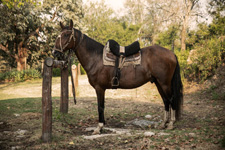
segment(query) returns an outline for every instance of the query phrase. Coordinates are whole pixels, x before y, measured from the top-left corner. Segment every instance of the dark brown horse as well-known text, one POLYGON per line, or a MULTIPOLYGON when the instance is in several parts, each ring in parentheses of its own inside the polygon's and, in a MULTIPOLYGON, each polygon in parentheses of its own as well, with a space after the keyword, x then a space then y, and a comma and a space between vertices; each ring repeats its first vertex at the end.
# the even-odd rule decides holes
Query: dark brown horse
MULTIPOLYGON (((164 120, 161 126, 164 128, 172 129, 175 121, 180 117, 183 101, 183 89, 180 74, 180 70, 177 58, 173 52, 169 50, 159 46, 149 46, 141 49, 142 58, 141 60, 141 64, 135 67, 131 66, 124 67, 121 71, 121 75, 119 88, 125 89, 129 89, 136 88, 148 82, 154 82, 157 87, 160 94, 163 100, 165 107, 164 120)), ((81 64, 85 70, 87 74, 89 81, 91 85, 95 90, 97 95, 98 105, 99 120, 99 124, 94 133, 96 134, 100 132, 105 122, 104 116, 104 112, 105 90, 112 88, 111 81, 113 77, 114 73, 114 67, 108 66, 103 66, 103 51, 104 45, 99 43, 87 36, 83 34, 78 30, 74 29, 72 19, 70 25, 66 27, 60 22, 61 27, 62 31, 56 40, 55 45, 53 52, 53 55, 55 55, 66 52, 68 50, 72 49, 75 53, 81 64)))

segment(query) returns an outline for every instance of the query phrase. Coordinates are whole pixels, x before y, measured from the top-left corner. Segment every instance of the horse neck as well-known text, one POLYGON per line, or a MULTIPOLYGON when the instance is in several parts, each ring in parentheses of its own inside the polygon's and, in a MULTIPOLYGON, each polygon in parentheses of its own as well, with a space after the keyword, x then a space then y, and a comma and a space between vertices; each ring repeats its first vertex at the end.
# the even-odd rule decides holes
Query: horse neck
MULTIPOLYGON (((81 42, 77 41, 81 44, 75 50, 76 55, 82 66, 87 73, 94 69, 97 64, 97 63, 101 62, 103 50, 104 46, 101 44, 92 39, 85 35, 83 35, 83 39, 79 39, 83 41, 81 42)), ((81 35, 78 37, 82 37, 81 36, 82 33, 78 33, 81 35)))

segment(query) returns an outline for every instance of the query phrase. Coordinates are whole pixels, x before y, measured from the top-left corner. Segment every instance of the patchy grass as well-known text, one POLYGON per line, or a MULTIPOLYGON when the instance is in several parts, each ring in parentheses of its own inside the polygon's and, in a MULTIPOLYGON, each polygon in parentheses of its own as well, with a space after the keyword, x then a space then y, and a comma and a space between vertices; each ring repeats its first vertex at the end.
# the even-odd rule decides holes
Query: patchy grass
MULTIPOLYGON (((163 106, 149 102, 122 99, 116 101, 112 99, 106 99, 107 102, 105 115, 106 117, 107 127, 128 128, 133 130, 132 135, 120 135, 104 138, 100 138, 93 140, 87 140, 83 139, 83 135, 91 135, 91 132, 84 131, 88 127, 96 126, 98 118, 96 100, 92 98, 79 98, 76 106, 71 100, 69 113, 64 115, 59 112, 59 98, 53 98, 53 137, 52 142, 48 144, 42 143, 40 139, 41 135, 41 98, 23 98, 19 99, 13 99, 0 101, 0 122, 4 122, 4 126, 0 125, 1 131, 10 131, 0 135, 0 137, 4 139, 0 145, 1 149, 9 149, 13 147, 18 146, 23 149, 106 149, 167 149, 177 149, 181 148, 188 149, 221 149, 224 144, 224 135, 225 131, 222 120, 223 115, 215 111, 210 110, 210 113, 204 113, 209 108, 202 109, 200 114, 197 109, 192 109, 191 113, 185 108, 183 120, 177 123, 175 130, 144 129, 134 126, 126 126, 126 122, 137 118, 144 119, 144 117, 148 112, 159 121, 162 117, 163 106), (15 134, 18 129, 30 131, 23 139, 18 139, 15 134), (140 131, 147 131, 149 130, 157 134, 151 137, 147 137, 142 134, 134 134, 140 131), (160 132, 168 133, 170 135, 158 136, 160 132), (220 119, 217 121, 214 120, 215 112, 220 119), (201 116, 196 118, 192 113, 201 116), (15 114, 19 114, 21 116, 15 116, 15 114), (192 121, 196 119, 198 121, 192 121)), ((194 105, 190 103, 187 107, 195 107, 195 103, 194 105)))
POLYGON ((41 113, 41 99, 39 98, 20 98, 16 99, 12 99, 6 100, 0 102, 0 109, 1 119, 9 118, 15 116, 14 114, 17 113, 15 114, 29 113, 27 112, 41 113))
MULTIPOLYGON (((136 95, 134 90, 124 92, 119 90, 117 92, 109 90, 108 95, 113 97, 106 97, 105 104, 105 111, 106 127, 128 129, 132 130, 131 135, 119 135, 89 140, 84 139, 83 136, 91 135, 91 132, 84 131, 88 127, 92 127, 96 126, 98 122, 97 101, 95 95, 91 95, 93 89, 81 82, 82 88, 89 92, 85 95, 81 89, 80 94, 83 96, 77 98, 77 105, 70 101, 68 114, 61 114, 59 111, 59 97, 53 97, 53 137, 51 143, 44 143, 40 140, 41 134, 42 120, 41 109, 42 109, 40 96, 36 98, 20 98, 20 92, 27 92, 29 88, 34 87, 35 90, 31 90, 34 95, 41 84, 41 80, 36 81, 29 81, 25 83, 20 83, 16 84, 10 83, 7 85, 0 85, 0 94, 4 94, 0 104, 0 149, 12 149, 16 147, 19 149, 26 149, 30 150, 39 149, 47 150, 52 149, 62 150, 67 149, 122 149, 128 149, 132 150, 141 149, 177 149, 213 149, 215 150, 225 148, 225 119, 224 115, 225 109, 225 101, 221 100, 214 100, 212 96, 213 91, 218 92, 218 86, 212 87, 208 90, 200 90, 195 86, 189 88, 185 88, 184 107, 183 118, 175 124, 176 128, 173 130, 161 130, 157 128, 142 128, 135 126, 128 126, 127 122, 136 119, 146 119, 144 116, 148 114, 152 116, 151 121, 159 122, 163 117, 163 105, 161 100, 154 85, 152 84, 145 85, 137 91, 136 95), (19 130, 26 130, 29 132, 20 139, 16 133, 19 130), (143 131, 150 131, 156 133, 156 135, 149 137, 144 136, 143 131), (21 89, 21 91, 13 91, 18 94, 11 95, 12 89, 21 89), (129 97, 119 98, 120 94, 127 95, 129 97), (159 134, 163 132, 169 135, 159 136, 159 134), (10 96, 16 98, 11 99, 10 96)), ((61 78, 53 78, 55 88, 59 83, 61 78)), ((104 130, 104 133, 109 133, 109 131, 104 130)))

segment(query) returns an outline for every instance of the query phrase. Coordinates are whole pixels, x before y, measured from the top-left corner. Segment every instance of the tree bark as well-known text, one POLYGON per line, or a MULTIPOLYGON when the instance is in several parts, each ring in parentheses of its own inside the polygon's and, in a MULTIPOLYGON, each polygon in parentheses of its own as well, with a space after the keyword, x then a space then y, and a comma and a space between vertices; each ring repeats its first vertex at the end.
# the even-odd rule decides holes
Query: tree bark
POLYGON ((26 69, 26 67, 27 57, 20 57, 16 60, 17 62, 17 71, 27 70, 26 69))
POLYGON ((185 44, 186 39, 187 25, 189 18, 191 14, 191 12, 196 4, 197 4, 199 0, 184 0, 185 9, 185 13, 183 17, 183 21, 181 33, 181 49, 182 51, 186 50, 186 42, 185 44))

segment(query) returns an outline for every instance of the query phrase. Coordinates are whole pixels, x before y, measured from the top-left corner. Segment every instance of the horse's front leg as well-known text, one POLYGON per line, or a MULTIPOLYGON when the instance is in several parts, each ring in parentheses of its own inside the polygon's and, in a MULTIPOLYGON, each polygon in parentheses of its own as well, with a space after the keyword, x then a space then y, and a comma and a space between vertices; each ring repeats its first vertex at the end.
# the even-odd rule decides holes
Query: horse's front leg
POLYGON ((104 114, 104 107, 105 93, 105 89, 99 88, 94 89, 96 90, 97 97, 98 103, 98 109, 99 119, 99 123, 97 127, 94 131, 93 134, 100 134, 103 127, 105 123, 104 114))

